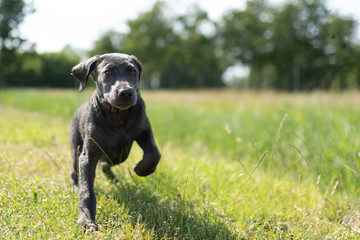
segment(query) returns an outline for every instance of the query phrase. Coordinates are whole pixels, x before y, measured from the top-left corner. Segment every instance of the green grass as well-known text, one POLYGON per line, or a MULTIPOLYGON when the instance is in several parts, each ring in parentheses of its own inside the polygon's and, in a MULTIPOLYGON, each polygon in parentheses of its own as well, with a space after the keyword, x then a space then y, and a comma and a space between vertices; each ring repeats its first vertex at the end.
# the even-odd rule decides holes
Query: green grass
POLYGON ((68 129, 73 112, 91 95, 91 91, 80 94, 74 91, 36 90, 0 90, 0 207, 0 237, 6 239, 91 239, 95 237, 99 239, 358 239, 360 235, 360 96, 359 92, 332 93, 286 94, 267 92, 206 91, 168 92, 142 92, 155 136, 163 156, 157 171, 147 178, 139 178, 132 170, 142 155, 141 149, 135 144, 128 160, 114 169, 121 184, 113 185, 98 170, 95 186, 97 201, 97 221, 100 231, 93 235, 84 233, 81 227, 76 224, 78 208, 78 198, 70 183, 71 160, 68 139, 68 129))

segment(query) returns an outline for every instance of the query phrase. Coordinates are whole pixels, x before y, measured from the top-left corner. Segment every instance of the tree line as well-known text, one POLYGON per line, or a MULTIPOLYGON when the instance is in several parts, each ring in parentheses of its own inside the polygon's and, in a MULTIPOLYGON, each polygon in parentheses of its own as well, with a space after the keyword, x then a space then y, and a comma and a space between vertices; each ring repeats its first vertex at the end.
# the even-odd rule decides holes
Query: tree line
MULTIPOLYGON (((343 89, 360 87, 360 76, 358 67, 360 63, 360 46, 355 36, 357 24, 354 18, 340 15, 329 10, 325 0, 290 0, 279 6, 273 6, 265 0, 248 0, 245 9, 232 9, 225 13, 220 20, 216 22, 210 19, 207 12, 195 6, 185 14, 173 16, 168 15, 166 2, 157 1, 149 11, 141 13, 138 17, 127 22, 129 31, 125 33, 110 30, 106 32, 95 41, 93 48, 86 52, 87 56, 112 52, 122 52, 135 55, 143 62, 144 70, 141 81, 144 86, 150 88, 187 88, 220 87, 225 86, 224 73, 230 67, 236 65, 247 66, 250 70, 248 77, 227 79, 226 84, 247 86, 253 88, 268 88, 291 91, 318 89, 343 89)), ((13 34, 14 30, 27 14, 34 11, 21 0, 0 0, 0 50, 0 86, 20 86, 73 87, 74 83, 69 76, 70 69, 82 58, 69 45, 59 52, 38 54, 32 47, 25 50, 23 46, 26 41, 13 34)))

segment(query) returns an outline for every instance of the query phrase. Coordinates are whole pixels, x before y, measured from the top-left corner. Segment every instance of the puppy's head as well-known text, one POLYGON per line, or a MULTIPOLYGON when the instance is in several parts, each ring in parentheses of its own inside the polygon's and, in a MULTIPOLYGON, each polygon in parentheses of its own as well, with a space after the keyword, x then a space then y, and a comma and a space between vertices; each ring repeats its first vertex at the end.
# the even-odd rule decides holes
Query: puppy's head
POLYGON ((73 76, 80 81, 80 86, 79 91, 82 91, 86 86, 89 75, 91 74, 96 83, 98 97, 102 100, 119 109, 124 110, 136 104, 137 103, 139 83, 142 66, 139 60, 134 56, 117 53, 113 53, 93 57, 82 62, 75 66, 72 70, 73 76))

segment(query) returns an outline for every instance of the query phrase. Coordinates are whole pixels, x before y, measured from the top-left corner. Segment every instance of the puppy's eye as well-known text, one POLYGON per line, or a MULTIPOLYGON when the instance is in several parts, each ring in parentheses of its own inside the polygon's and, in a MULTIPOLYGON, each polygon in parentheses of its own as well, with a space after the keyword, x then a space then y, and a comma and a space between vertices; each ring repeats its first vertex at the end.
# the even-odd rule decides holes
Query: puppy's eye
POLYGON ((107 70, 104 72, 106 75, 110 75, 111 74, 111 70, 107 70))
POLYGON ((134 76, 138 73, 137 72, 134 68, 133 71, 132 69, 130 73, 133 77, 134 76))

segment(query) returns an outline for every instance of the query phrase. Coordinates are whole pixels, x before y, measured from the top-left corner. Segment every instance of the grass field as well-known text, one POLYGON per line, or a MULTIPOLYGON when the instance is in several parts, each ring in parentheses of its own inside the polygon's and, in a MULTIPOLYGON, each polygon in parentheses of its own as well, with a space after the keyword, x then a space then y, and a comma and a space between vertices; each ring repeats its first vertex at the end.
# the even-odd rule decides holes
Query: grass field
POLYGON ((68 129, 72 115, 79 105, 91 95, 91 91, 80 94, 74 91, 54 90, 18 90, 0 90, 0 238, 5 239, 211 239, 359 239, 360 235, 360 92, 291 94, 271 92, 205 91, 189 91, 175 92, 165 91, 143 92, 155 136, 163 156, 157 171, 147 178, 139 178, 132 170, 142 155, 141 149, 135 144, 128 160, 114 169, 121 183, 113 186, 98 170, 95 186, 99 232, 95 234, 85 234, 82 228, 76 224, 78 212, 78 198, 70 183, 71 160, 68 139, 68 129))

